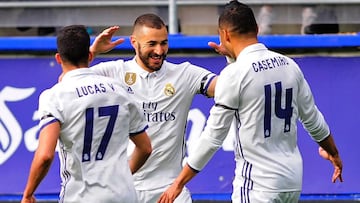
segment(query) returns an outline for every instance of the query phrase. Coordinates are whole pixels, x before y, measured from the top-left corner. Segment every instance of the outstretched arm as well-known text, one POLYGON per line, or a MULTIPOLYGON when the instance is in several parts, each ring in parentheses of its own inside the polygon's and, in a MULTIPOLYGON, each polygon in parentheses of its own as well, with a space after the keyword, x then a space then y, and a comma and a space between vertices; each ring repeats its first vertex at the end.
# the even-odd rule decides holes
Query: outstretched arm
POLYGON ((124 42, 125 40, 124 38, 120 38, 114 41, 112 41, 113 35, 121 28, 118 26, 113 26, 104 30, 96 37, 94 41, 90 47, 90 52, 92 52, 94 56, 94 57, 99 54, 108 52, 113 49, 118 45, 124 42))
POLYGON ((334 167, 334 170, 332 178, 332 182, 335 183, 337 179, 341 182, 343 182, 342 173, 342 161, 340 157, 336 146, 333 138, 331 134, 328 137, 318 143, 320 145, 319 150, 319 155, 325 159, 330 161, 334 167))

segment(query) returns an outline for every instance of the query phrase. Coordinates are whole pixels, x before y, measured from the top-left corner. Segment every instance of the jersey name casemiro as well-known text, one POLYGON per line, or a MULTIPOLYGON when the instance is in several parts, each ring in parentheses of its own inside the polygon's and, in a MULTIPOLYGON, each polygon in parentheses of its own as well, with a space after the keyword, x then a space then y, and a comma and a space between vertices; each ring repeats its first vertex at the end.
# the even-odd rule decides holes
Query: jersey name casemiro
POLYGON ((255 72, 259 72, 272 69, 275 68, 281 67, 285 67, 290 64, 289 63, 286 58, 287 57, 277 56, 275 57, 269 58, 261 60, 262 61, 257 61, 252 63, 252 67, 254 71, 255 72))

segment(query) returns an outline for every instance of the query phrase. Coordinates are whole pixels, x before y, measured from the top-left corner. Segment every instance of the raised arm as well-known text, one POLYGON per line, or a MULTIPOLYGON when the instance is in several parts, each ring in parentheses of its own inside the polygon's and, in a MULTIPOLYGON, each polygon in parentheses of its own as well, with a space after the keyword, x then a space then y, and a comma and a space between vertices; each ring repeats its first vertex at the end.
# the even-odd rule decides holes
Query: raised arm
POLYGON ((94 56, 94 57, 99 54, 108 52, 113 49, 118 45, 124 42, 125 40, 124 38, 120 38, 113 41, 112 42, 113 34, 121 28, 118 26, 113 26, 104 30, 96 37, 94 41, 90 47, 90 52, 92 52, 94 56))
POLYGON ((208 41, 208 46, 209 46, 214 49, 217 53, 226 57, 227 63, 228 64, 235 62, 235 57, 231 56, 229 52, 226 49, 221 43, 219 44, 218 44, 214 42, 210 41, 209 43, 208 41))

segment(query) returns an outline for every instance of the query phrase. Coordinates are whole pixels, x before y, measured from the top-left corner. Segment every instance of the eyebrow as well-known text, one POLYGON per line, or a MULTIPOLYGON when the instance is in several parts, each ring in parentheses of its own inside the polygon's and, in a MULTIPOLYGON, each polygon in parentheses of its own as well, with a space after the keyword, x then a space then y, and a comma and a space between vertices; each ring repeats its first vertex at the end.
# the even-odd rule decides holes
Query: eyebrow
POLYGON ((161 43, 168 42, 168 39, 164 40, 163 40, 159 42, 160 41, 151 40, 146 42, 146 44, 151 44, 155 43, 155 44, 157 43, 161 43))

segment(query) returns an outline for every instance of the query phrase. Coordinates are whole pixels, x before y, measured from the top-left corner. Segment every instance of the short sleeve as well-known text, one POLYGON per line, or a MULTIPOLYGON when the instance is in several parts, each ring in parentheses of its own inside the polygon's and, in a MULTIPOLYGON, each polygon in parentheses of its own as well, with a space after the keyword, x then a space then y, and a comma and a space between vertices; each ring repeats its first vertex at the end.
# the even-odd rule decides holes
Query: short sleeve
POLYGON ((39 100, 39 104, 38 113, 40 121, 39 125, 41 129, 42 128, 51 123, 55 121, 60 121, 58 122, 63 123, 64 119, 61 112, 57 98, 57 97, 54 93, 54 89, 48 89, 44 91, 40 94, 39 100))
POLYGON ((217 75, 204 68, 186 62, 180 65, 184 65, 186 69, 184 77, 187 81, 191 83, 190 87, 192 87, 192 91, 198 94, 202 94, 206 96, 207 96, 207 91, 209 86, 211 82, 216 76, 217 75))
POLYGON ((134 102, 130 100, 129 106, 130 118, 130 124, 129 128, 130 132, 130 136, 135 135, 136 135, 145 131, 148 127, 148 125, 140 111, 134 102))
POLYGON ((112 61, 102 62, 97 64, 93 66, 91 66, 91 70, 95 72, 96 74, 100 75, 117 79, 121 79, 121 70, 124 65, 124 60, 115 60, 117 61, 112 61))
POLYGON ((239 100, 240 84, 241 78, 236 78, 236 80, 234 80, 234 74, 235 74, 234 70, 235 66, 233 66, 237 63, 232 63, 234 64, 229 64, 220 74, 218 77, 215 89, 215 94, 214 99, 216 104, 223 105, 230 108, 235 109, 237 109, 239 104, 239 100))

